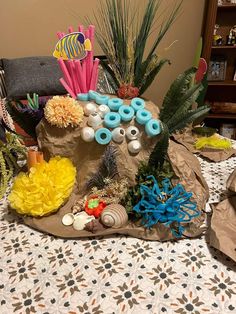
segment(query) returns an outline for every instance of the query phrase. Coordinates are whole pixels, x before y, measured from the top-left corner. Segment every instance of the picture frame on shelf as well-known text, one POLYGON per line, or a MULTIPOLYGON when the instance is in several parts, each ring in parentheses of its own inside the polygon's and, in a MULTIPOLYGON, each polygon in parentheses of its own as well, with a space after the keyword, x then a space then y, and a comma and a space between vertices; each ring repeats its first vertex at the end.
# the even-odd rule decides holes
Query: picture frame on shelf
POLYGON ((224 81, 225 79, 226 73, 227 61, 225 58, 221 57, 217 57, 213 59, 212 59, 209 64, 208 73, 207 77, 208 81, 224 81))

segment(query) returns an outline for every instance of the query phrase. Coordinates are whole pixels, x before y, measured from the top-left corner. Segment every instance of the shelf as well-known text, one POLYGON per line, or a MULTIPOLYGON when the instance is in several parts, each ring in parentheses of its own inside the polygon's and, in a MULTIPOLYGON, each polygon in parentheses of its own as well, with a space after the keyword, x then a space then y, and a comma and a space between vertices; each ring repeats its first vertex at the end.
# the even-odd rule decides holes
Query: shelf
POLYGON ((236 81, 234 81, 228 80, 230 81, 208 81, 208 86, 236 86, 236 81))
POLYGON ((212 46, 212 49, 236 49, 236 45, 232 46, 227 45, 223 45, 221 46, 212 46))
POLYGON ((234 120, 236 119, 236 115, 235 114, 219 113, 211 113, 207 115, 206 119, 229 119, 234 120))
POLYGON ((236 9, 236 4, 228 4, 226 5, 218 5, 218 9, 236 9))

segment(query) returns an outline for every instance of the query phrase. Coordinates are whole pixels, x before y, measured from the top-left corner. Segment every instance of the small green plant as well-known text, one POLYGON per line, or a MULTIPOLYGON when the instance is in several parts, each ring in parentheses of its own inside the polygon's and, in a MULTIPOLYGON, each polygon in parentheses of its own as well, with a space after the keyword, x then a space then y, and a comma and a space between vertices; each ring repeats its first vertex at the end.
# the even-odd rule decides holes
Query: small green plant
POLYGON ((4 196, 9 182, 15 172, 20 168, 18 164, 19 158, 25 159, 26 155, 26 149, 20 142, 18 136, 8 129, 2 119, 0 122, 0 200, 4 196))

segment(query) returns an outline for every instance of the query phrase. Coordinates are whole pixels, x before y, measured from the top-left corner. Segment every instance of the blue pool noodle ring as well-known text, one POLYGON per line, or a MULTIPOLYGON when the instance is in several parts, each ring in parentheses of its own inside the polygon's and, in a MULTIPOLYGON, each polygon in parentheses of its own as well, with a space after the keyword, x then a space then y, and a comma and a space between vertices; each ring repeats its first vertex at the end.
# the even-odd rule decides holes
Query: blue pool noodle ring
POLYGON ((121 121, 121 117, 120 117, 119 113, 115 112, 108 112, 104 117, 104 124, 107 128, 111 128, 113 129, 119 126, 121 121))
POLYGON ((119 111, 118 111, 120 115, 121 119, 121 120, 126 122, 131 121, 134 116, 135 113, 133 108, 131 106, 123 105, 119 108, 119 111))
POLYGON ((145 109, 139 109, 136 113, 136 121, 141 125, 145 125, 150 119, 151 121, 152 116, 151 112, 145 109))
POLYGON ((108 105, 112 112, 113 111, 118 111, 119 109, 123 104, 123 100, 119 98, 111 98, 110 100, 109 98, 108 105))
POLYGON ((94 100, 95 101, 97 96, 101 96, 100 95, 98 92, 91 90, 90 89, 88 93, 89 97, 89 100, 94 100))
POLYGON ((145 131, 148 136, 152 137, 157 135, 161 133, 161 126, 160 121, 159 121, 155 119, 152 119, 148 121, 145 126, 145 131))
POLYGON ((81 101, 89 101, 89 94, 87 93, 80 93, 78 94, 77 95, 77 99, 81 101))
POLYGON ((145 101, 143 99, 136 97, 137 98, 133 98, 131 101, 131 107, 134 107, 132 108, 136 111, 135 112, 141 109, 144 109, 145 107, 145 101))
POLYGON ((110 98, 108 97, 110 96, 102 95, 97 95, 95 99, 95 102, 99 105, 107 105, 110 98))
POLYGON ((102 128, 98 129, 95 133, 95 140, 96 140, 98 144, 103 145, 109 144, 112 138, 112 134, 111 131, 106 128, 102 128))

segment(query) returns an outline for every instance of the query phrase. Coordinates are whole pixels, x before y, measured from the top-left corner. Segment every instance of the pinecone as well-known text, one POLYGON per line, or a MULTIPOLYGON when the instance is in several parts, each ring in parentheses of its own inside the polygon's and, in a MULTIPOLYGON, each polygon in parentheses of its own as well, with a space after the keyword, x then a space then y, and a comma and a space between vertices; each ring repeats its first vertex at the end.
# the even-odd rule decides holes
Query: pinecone
POLYGON ((129 84, 124 84, 120 86, 117 93, 119 98, 126 99, 131 99, 138 96, 139 94, 139 90, 138 88, 133 86, 129 84))

